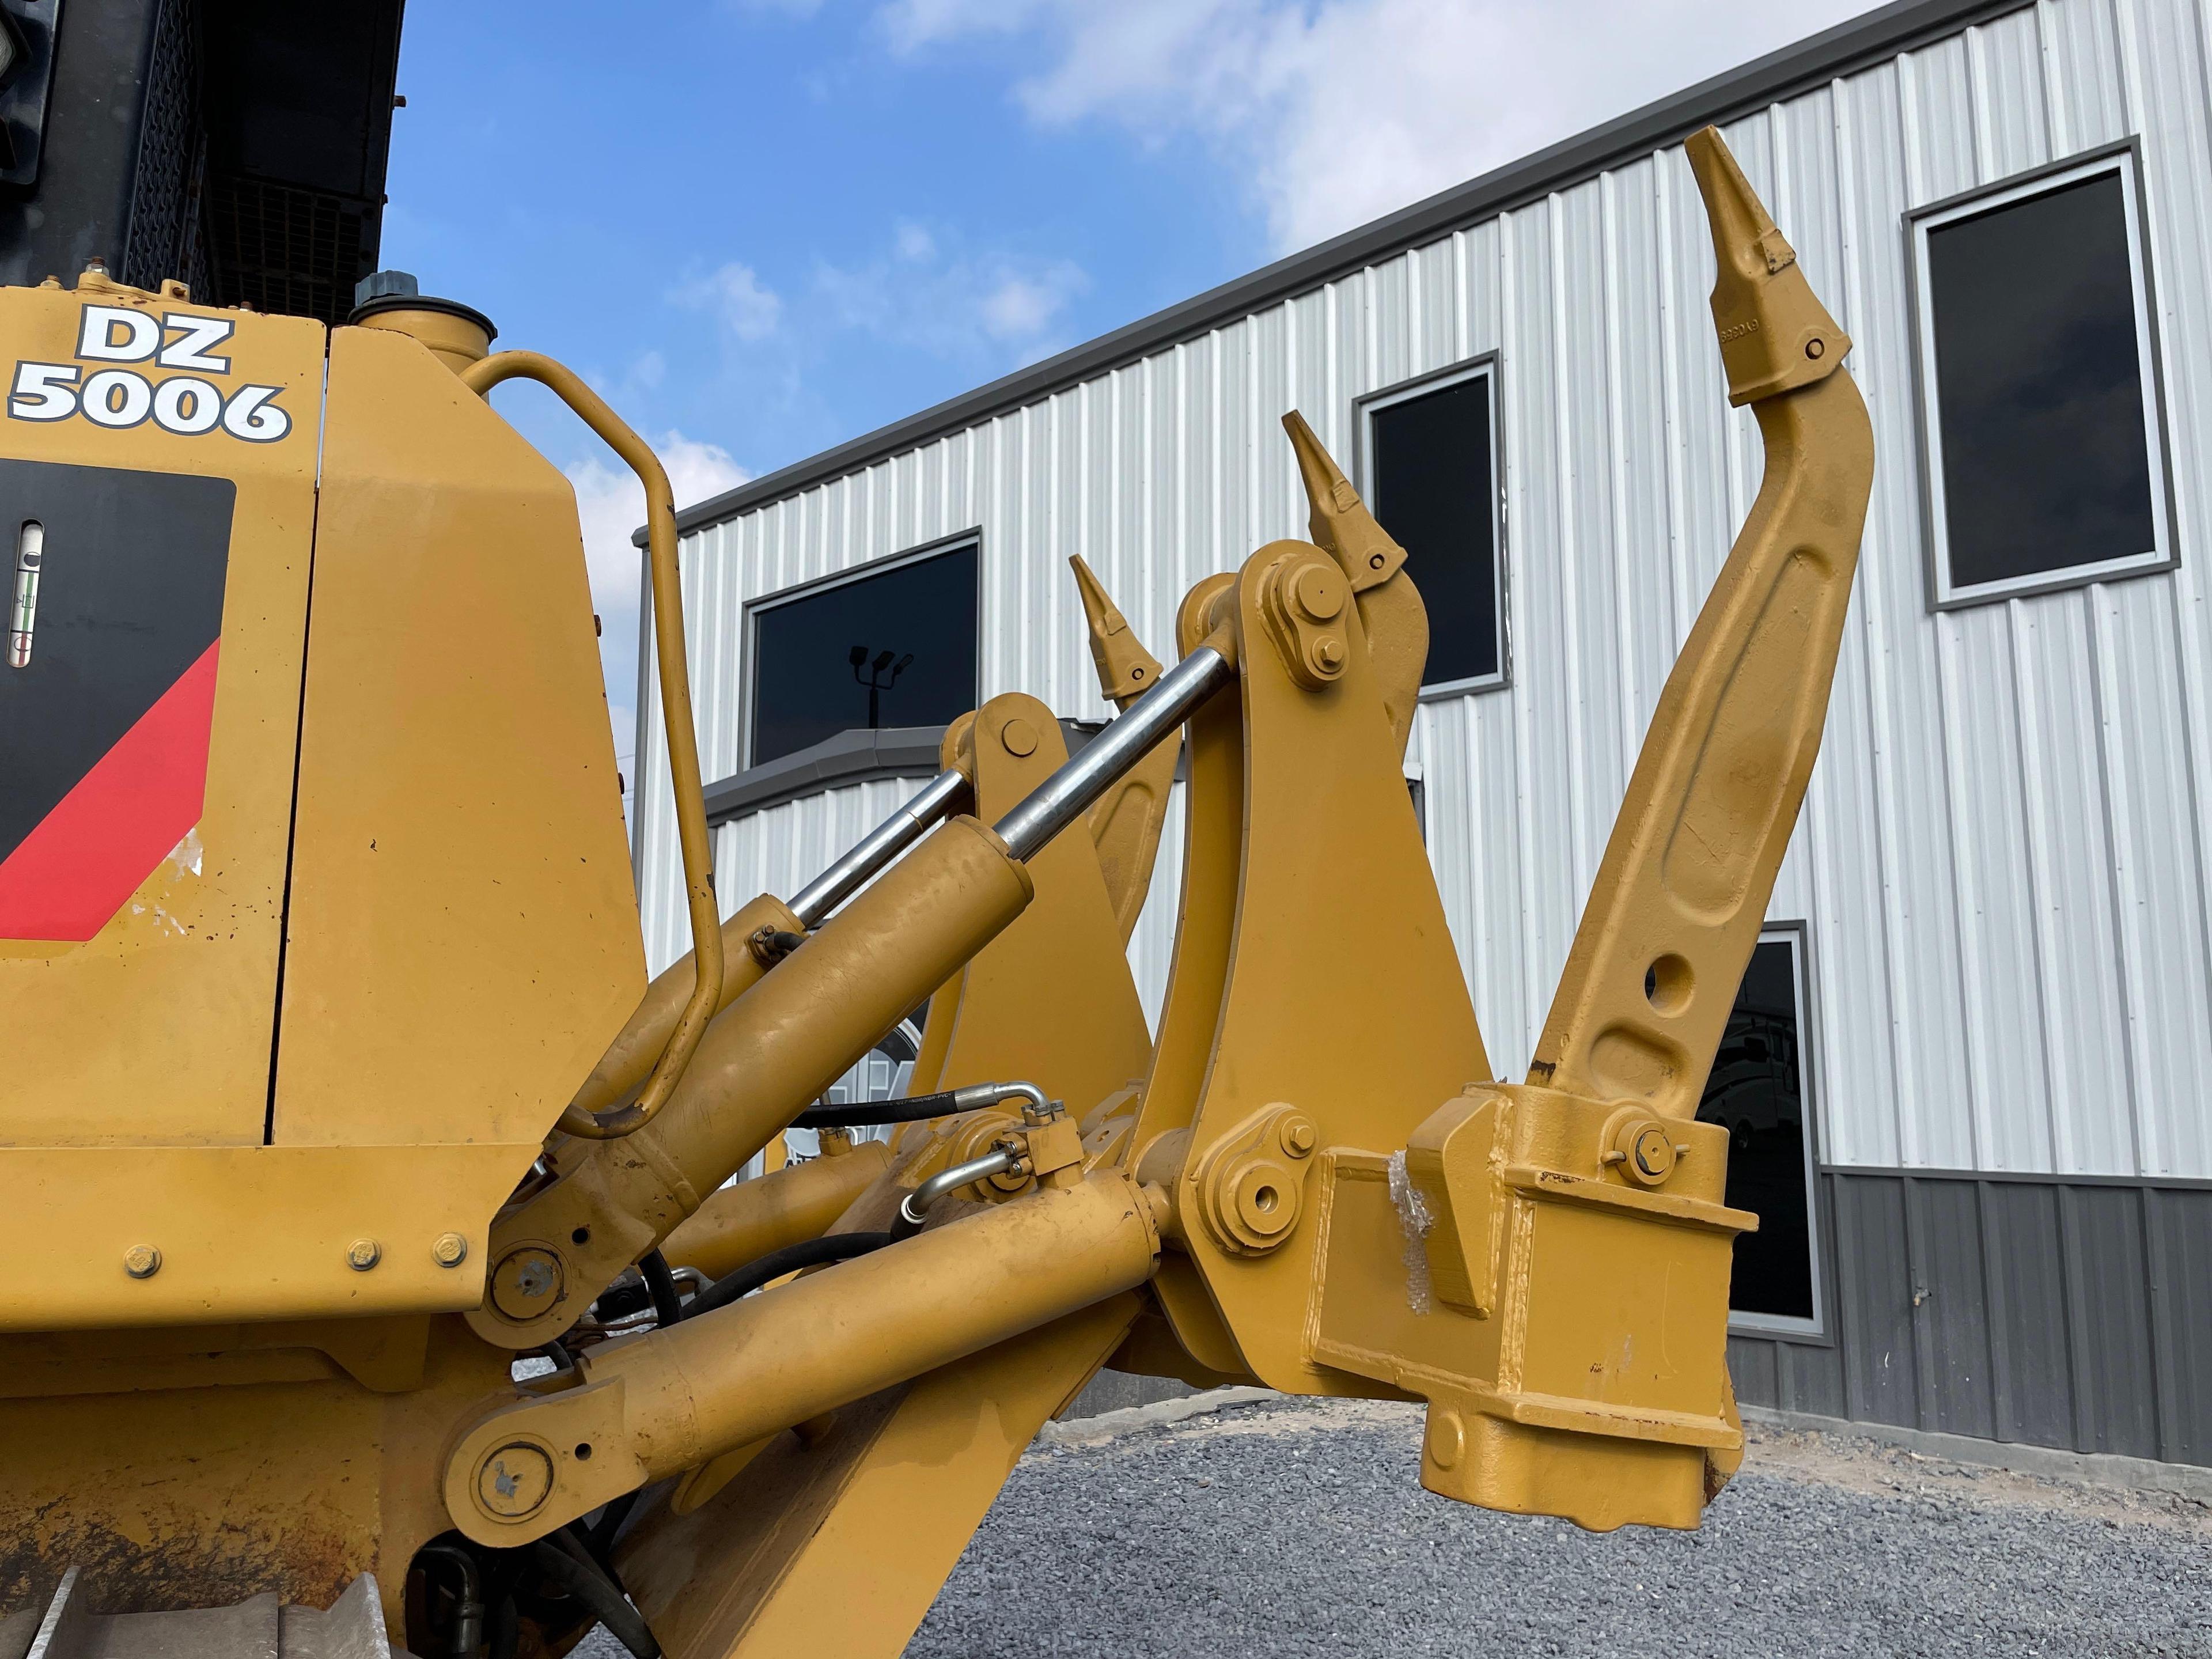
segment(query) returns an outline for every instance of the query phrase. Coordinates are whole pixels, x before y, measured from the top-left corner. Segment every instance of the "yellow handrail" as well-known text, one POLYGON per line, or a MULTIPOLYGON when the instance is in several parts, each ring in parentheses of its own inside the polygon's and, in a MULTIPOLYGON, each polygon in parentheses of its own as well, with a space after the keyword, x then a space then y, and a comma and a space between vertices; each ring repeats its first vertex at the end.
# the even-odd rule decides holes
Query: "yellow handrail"
POLYGON ((669 1041, 635 1100, 600 1114, 572 1106, 564 1110, 558 1127, 571 1135, 594 1139, 618 1139, 644 1127, 665 1106, 717 1010, 725 972, 720 915, 710 879, 707 823, 689 684, 672 488, 665 471, 649 447, 570 369, 538 352, 506 351, 483 358, 459 372, 462 383, 481 396, 510 378, 533 380, 551 390, 632 468, 643 485, 647 504, 650 580, 660 690, 683 867, 694 940, 695 987, 669 1041))

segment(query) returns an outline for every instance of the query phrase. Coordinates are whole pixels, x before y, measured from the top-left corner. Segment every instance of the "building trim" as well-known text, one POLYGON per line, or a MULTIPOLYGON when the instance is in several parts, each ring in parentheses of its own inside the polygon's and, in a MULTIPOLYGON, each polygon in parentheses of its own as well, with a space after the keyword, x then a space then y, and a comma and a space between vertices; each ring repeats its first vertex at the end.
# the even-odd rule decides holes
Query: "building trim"
POLYGON ((732 775, 708 786, 704 793, 707 819, 711 828, 771 806, 830 789, 890 779, 933 777, 942 769, 941 748, 945 726, 848 730, 807 748, 732 775))
POLYGON ((1304 293, 1387 257, 1535 201, 1606 169, 1669 146, 1705 125, 1723 123, 1990 19, 2030 8, 2034 0, 1898 0, 1893 3, 1693 86, 1030 367, 684 509, 678 516, 680 534, 716 524, 1039 400, 1052 393, 1304 293))
POLYGON ((2057 1186, 2124 1188, 2212 1192, 2212 1179, 2197 1177, 2014 1171, 1905 1166, 1879 1166, 1822 1163, 1819 1174, 1837 1176, 2057 1186))

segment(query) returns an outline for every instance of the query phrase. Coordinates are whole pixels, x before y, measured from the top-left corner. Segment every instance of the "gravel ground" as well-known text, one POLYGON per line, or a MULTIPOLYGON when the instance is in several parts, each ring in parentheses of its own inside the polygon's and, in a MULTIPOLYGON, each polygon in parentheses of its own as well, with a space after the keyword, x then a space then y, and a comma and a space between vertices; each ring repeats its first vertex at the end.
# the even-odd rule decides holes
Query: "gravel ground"
POLYGON ((1100 1442, 1042 1446, 1024 1458, 908 1651, 909 1659, 1032 1659, 1043 1655, 1255 1659, 1346 1655, 1692 1656, 2212 1656, 2212 1510, 2192 1501, 1941 1462, 1863 1440, 1754 1428, 1747 1466, 1692 1534, 1631 1529, 1598 1537, 1559 1522, 1498 1516, 1449 1504, 1418 1488, 1419 1413, 1388 1404, 1284 1402, 1252 1406, 1100 1442))

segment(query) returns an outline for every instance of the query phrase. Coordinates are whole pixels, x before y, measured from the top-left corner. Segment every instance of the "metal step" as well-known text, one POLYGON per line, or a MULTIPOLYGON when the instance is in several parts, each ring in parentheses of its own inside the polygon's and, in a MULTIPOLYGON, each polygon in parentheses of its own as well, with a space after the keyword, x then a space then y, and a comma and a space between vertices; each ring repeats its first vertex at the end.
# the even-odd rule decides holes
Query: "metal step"
POLYGON ((71 1566, 43 1612, 33 1607, 0 1619, 0 1659, 411 1659, 387 1642, 374 1575, 362 1573, 326 1611, 282 1604, 274 1592, 259 1595, 228 1607, 110 1615, 92 1612, 88 1590, 71 1566))

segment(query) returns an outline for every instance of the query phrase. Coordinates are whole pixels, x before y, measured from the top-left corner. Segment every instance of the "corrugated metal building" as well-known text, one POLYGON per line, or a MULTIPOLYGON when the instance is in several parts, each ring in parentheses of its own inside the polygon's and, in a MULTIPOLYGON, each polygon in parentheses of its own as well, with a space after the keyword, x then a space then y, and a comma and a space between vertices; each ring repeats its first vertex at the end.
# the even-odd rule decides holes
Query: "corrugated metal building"
MULTIPOLYGON (((760 763, 748 643, 789 591, 944 547, 975 549, 979 693, 1030 690, 1069 717, 1103 719, 1065 556, 1083 555, 1157 650, 1183 590, 1271 538, 1304 535, 1304 498, 1277 419, 1295 406, 1371 489, 1376 412, 1471 374, 1486 381, 1496 468, 1499 660, 1425 700, 1407 754, 1444 902, 1493 1060, 1508 1077, 1523 1069, 1658 689, 1761 475, 1753 421, 1728 409, 1705 307, 1712 255, 1680 138, 1716 119, 1846 331, 1875 428, 1880 466, 1821 762, 1770 911, 1811 1168, 1809 1310, 1740 1317, 1731 1354, 1742 1398, 1788 1409, 2094 1451, 2212 1464, 2212 657, 2203 588, 2212 479, 2212 7, 2194 0, 1917 1, 1885 9, 688 513, 684 526, 694 673, 725 902, 795 889, 934 769, 931 732, 864 732, 760 763), (2151 543, 2112 562, 1990 580, 1937 532, 1948 466, 1931 464, 1930 234, 2007 203, 2106 176, 2124 206, 2143 378, 2151 543)), ((656 708, 641 684, 638 868, 655 968, 684 944, 656 708)), ((1173 821, 1131 959, 1154 1012, 1171 955, 1179 838, 1173 821)))

